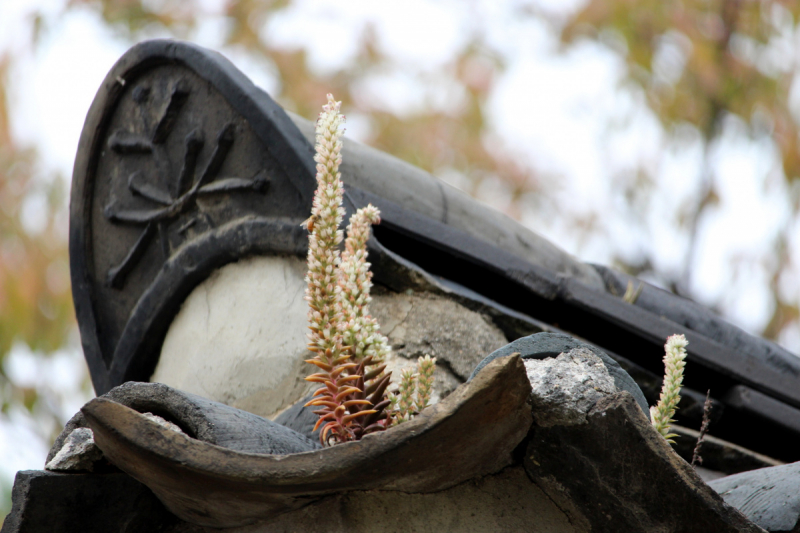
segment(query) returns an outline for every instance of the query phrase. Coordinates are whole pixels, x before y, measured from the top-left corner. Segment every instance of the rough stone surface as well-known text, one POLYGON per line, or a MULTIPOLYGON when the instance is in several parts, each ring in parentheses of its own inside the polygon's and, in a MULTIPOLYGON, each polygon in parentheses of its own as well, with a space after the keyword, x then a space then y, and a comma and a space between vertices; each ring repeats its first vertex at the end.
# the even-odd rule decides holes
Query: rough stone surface
POLYGON ((77 428, 70 432, 59 451, 52 459, 47 462, 45 469, 53 471, 93 471, 96 463, 102 459, 102 453, 95 443, 91 429, 87 428, 77 428))
POLYGON ((542 332, 518 339, 495 351, 478 364, 468 379, 473 379, 484 366, 495 359, 511 355, 513 353, 520 353, 524 360, 533 359, 544 359, 554 357, 578 347, 587 348, 603 361, 617 388, 629 392, 645 414, 649 414, 649 408, 646 400, 640 388, 627 372, 621 368, 619 364, 604 352, 596 347, 578 340, 568 335, 560 333, 542 332))
POLYGON ((1 533, 106 533, 165 532, 180 521, 167 510, 149 489, 129 476, 120 472, 103 474, 89 473, 58 473, 43 471, 19 471, 16 476, 12 493, 12 508, 2 525, 1 533))
MULTIPOLYGON (((330 497, 299 510, 284 514, 273 521, 223 530, 228 533, 346 533, 401 532, 432 533, 484 533, 493 531, 543 533, 575 533, 588 532, 589 528, 570 523, 569 518, 535 485, 528 479, 520 466, 508 468, 497 474, 473 480, 444 491, 430 494, 414 494, 384 491, 356 491, 330 497)), ((184 523, 169 529, 169 533, 215 533, 221 530, 195 526, 184 523)))
POLYGON ((710 532, 719 533, 763 532, 704 483, 691 466, 678 456, 660 434, 654 430, 629 393, 623 391, 601 398, 589 413, 587 424, 563 425, 536 428, 531 434, 523 459, 526 470, 532 480, 550 496, 556 504, 568 514, 573 522, 588 521, 592 532, 624 533, 659 532, 682 533, 710 532))
POLYGON ((415 363, 418 357, 426 355, 437 357, 437 366, 448 371, 458 379, 447 384, 444 377, 437 379, 440 384, 454 387, 468 378, 473 369, 486 355, 506 344, 507 340, 501 331, 486 317, 446 298, 427 293, 393 294, 376 292, 371 309, 373 314, 381 324, 383 334, 387 336, 394 352, 400 357, 415 363))
POLYGON ((532 533, 584 533, 589 529, 570 523, 569 518, 537 486, 530 482, 521 466, 517 464, 496 474, 466 482, 446 490, 430 494, 415 494, 393 491, 355 491, 325 498, 302 509, 284 514, 272 521, 228 529, 206 528, 181 521, 169 513, 148 489, 125 474, 59 476, 42 472, 24 472, 19 474, 15 488, 15 511, 7 518, 2 533, 63 533, 75 531, 90 533, 128 532, 199 533, 285 533, 302 531, 306 533, 346 533, 408 531, 425 532, 482 533, 490 531, 528 531, 532 533), (18 497, 25 485, 26 509, 17 510, 18 497))
POLYGON ((709 485, 720 494, 727 503, 735 507, 756 524, 770 532, 800 532, 800 462, 786 465, 760 469, 729 476, 710 482, 709 485))
POLYGON ((587 422, 587 414, 601 397, 618 391, 603 362, 597 355, 585 348, 576 348, 557 357, 542 360, 530 359, 524 361, 528 378, 532 387, 532 410, 534 418, 538 425, 544 427, 559 425, 583 424, 587 422))

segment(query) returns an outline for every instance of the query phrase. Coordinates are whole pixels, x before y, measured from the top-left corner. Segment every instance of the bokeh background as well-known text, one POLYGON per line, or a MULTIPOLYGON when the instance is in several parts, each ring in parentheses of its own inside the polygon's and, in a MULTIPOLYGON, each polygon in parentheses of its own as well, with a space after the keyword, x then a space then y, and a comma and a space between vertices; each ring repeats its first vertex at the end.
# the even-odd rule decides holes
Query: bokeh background
POLYGON ((93 394, 81 352, 71 300, 67 253, 68 201, 72 164, 85 114, 105 74, 124 51, 139 40, 167 37, 186 39, 222 52, 286 108, 313 119, 330 91, 344 102, 348 136, 411 162, 502 211, 586 261, 609 264, 706 305, 748 331, 771 339, 800 354, 800 155, 799 2, 770 0, 383 0, 0 0, 0 479, 0 518, 10 510, 10 490, 16 470, 42 467, 47 449, 67 419, 93 394))

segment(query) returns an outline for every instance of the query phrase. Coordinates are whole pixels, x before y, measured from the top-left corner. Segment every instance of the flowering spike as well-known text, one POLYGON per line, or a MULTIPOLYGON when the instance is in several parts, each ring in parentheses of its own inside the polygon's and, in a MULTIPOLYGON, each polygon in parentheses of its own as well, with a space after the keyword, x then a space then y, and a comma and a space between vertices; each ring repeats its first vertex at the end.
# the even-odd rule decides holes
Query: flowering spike
POLYGON ((398 398, 397 403, 397 419, 398 423, 409 420, 413 413, 413 396, 416 380, 416 374, 410 369, 404 369, 401 373, 401 381, 397 393, 398 398))
POLYGON ((382 361, 390 350, 386 337, 380 334, 378 322, 370 316, 368 306, 371 301, 370 290, 372 286, 366 247, 370 232, 370 226, 380 222, 380 211, 370 204, 359 209, 350 219, 339 271, 339 284, 342 293, 343 341, 346 345, 351 346, 356 361, 360 361, 370 355, 377 361, 382 361))
POLYGON ((335 270, 341 260, 338 247, 343 237, 338 229, 342 222, 344 214, 343 201, 343 188, 338 176, 338 167, 340 161, 342 126, 344 118, 339 112, 340 104, 328 94, 328 102, 323 108, 316 125, 316 138, 317 186, 313 200, 311 216, 305 226, 310 230, 306 297, 311 307, 308 314, 311 344, 324 353, 323 362, 328 363, 337 357, 342 350, 341 338, 335 334, 337 321, 340 313, 336 288, 338 275, 335 270))
POLYGON ((660 398, 658 404, 650 408, 651 422, 654 427, 669 443, 674 444, 672 438, 678 435, 670 433, 671 425, 674 421, 673 418, 679 402, 685 364, 687 340, 684 335, 672 335, 666 340, 664 357, 665 373, 660 398))
POLYGON ((421 412, 428 404, 430 400, 434 377, 433 374, 435 368, 436 358, 432 358, 428 355, 418 358, 418 370, 416 407, 417 412, 421 412))
POLYGON ((343 201, 343 187, 339 171, 344 117, 339 112, 341 103, 328 94, 328 103, 324 106, 316 125, 315 155, 317 188, 314 195, 311 216, 301 224, 309 231, 308 269, 305 299, 309 305, 309 350, 317 354, 308 362, 323 370, 305 379, 326 385, 314 393, 314 399, 307 404, 324 407, 316 412, 320 417, 315 430, 325 421, 320 434, 321 442, 328 444, 360 439, 365 434, 385 428, 389 422, 382 407, 369 409, 373 402, 365 398, 365 367, 372 362, 370 355, 383 356, 388 350, 387 339, 379 334, 377 321, 368 315, 369 291, 371 285, 366 246, 371 225, 379 222, 379 211, 370 205, 357 211, 350 220, 344 254, 340 256, 339 248, 344 235, 340 227, 344 216, 343 201))

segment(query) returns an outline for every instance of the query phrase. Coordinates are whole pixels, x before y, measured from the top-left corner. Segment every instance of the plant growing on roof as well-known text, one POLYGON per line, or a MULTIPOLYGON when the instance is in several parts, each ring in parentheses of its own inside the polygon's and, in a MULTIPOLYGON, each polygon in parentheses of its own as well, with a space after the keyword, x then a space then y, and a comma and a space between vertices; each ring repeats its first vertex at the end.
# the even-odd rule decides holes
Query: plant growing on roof
MULTIPOLYGON (((320 437, 323 443, 336 443, 357 440, 367 434, 385 429, 392 423, 392 417, 387 410, 391 403, 386 394, 391 374, 385 374, 384 358, 391 350, 385 337, 380 334, 378 321, 369 314, 371 279, 366 247, 371 225, 380 223, 380 211, 372 205, 359 209, 350 218, 344 252, 340 254, 339 247, 344 237, 340 228, 344 217, 343 186, 339 169, 341 154, 344 116, 339 113, 341 103, 328 94, 328 102, 317 120, 315 153, 317 187, 314 197, 311 216, 303 223, 310 233, 309 238, 307 285, 305 298, 309 303, 309 350, 316 354, 309 362, 321 370, 305 379, 322 385, 307 405, 321 407, 315 430, 322 426, 320 437)), ((430 383, 421 382, 422 388, 423 408, 430 396, 430 383)), ((433 364, 428 358, 429 372, 432 378, 433 364)))
POLYGON ((407 421, 420 412, 428 405, 431 397, 436 359, 427 355, 419 358, 417 364, 417 373, 410 369, 404 369, 401 374, 401 381, 397 391, 393 394, 391 399, 392 403, 391 416, 396 423, 407 421))
POLYGON ((674 421, 673 418, 679 402, 685 364, 687 340, 684 335, 673 335, 667 338, 664 357, 665 373, 660 398, 658 404, 650 408, 651 422, 654 427, 669 443, 674 444, 672 438, 678 435, 670 432, 671 425, 674 421))

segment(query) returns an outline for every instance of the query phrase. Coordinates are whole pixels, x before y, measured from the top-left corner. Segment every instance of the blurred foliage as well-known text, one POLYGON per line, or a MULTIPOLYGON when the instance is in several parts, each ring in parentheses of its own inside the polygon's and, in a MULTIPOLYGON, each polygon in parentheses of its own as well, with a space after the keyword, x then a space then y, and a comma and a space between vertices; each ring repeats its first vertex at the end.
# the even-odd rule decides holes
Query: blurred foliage
POLYGON ((67 9, 86 7, 98 11, 106 23, 112 26, 118 31, 123 31, 126 36, 134 41, 142 32, 150 30, 156 25, 167 29, 177 37, 185 37, 190 30, 195 26, 197 20, 204 12, 196 0, 164 0, 157 2, 152 2, 136 0, 69 0, 67 9))
POLYGON ((723 113, 734 113, 751 125, 754 135, 769 134, 779 146, 786 175, 791 178, 800 177, 800 154, 798 150, 798 128, 788 107, 790 87, 797 67, 793 64, 780 64, 773 48, 781 46, 794 46, 793 33, 800 10, 800 3, 791 1, 713 0, 647 0, 634 2, 593 0, 564 28, 563 39, 573 41, 580 37, 589 37, 609 43, 618 38, 624 45, 623 53, 629 66, 629 78, 645 90, 650 105, 667 128, 683 122, 695 125, 709 140, 718 134, 723 113))
MULTIPOLYGON (((790 107, 792 85, 799 73, 796 51, 800 2, 789 0, 591 0, 563 27, 562 38, 565 44, 588 38, 606 44, 624 58, 628 67, 627 80, 644 91, 649 105, 668 132, 681 125, 690 124, 700 132, 705 143, 705 167, 696 204, 688 207, 683 220, 691 240, 682 280, 675 280, 674 287, 688 297, 691 268, 697 252, 698 224, 705 211, 717 201, 714 172, 710 167, 709 150, 723 133, 723 122, 729 116, 737 117, 746 124, 753 139, 769 138, 777 148, 785 177, 790 181, 800 181, 800 140, 798 128, 798 110, 790 107)), ((779 287, 782 274, 793 268, 787 253, 788 226, 776 241, 770 290, 776 300, 773 314, 762 335, 775 340, 784 328, 800 319, 796 295, 781 294, 779 287)), ((794 198, 792 207, 795 217, 800 209, 800 198, 794 198)))
MULTIPOLYGON (((33 150, 18 146, 11 135, 7 94, 8 78, 13 59, 8 55, 0 55, 0 416, 6 416, 12 407, 21 407, 34 415, 40 421, 43 437, 53 439, 65 422, 57 412, 50 391, 38 390, 34 383, 18 383, 9 378, 4 365, 14 343, 24 343, 37 352, 50 353, 66 345, 75 325, 70 286, 67 247, 66 185, 63 178, 56 176, 42 176, 37 167, 37 153, 33 150)), ((0 484, 0 516, 4 516, 10 509, 11 480, 1 479, 0 484)))
MULTIPOLYGON (((358 86, 372 76, 384 73, 392 68, 392 60, 381 53, 375 45, 374 29, 368 26, 359 37, 360 48, 355 60, 329 75, 312 72, 303 50, 289 50, 271 45, 264 35, 264 28, 270 19, 289 6, 289 2, 262 0, 229 0, 224 10, 230 27, 224 45, 237 47, 258 57, 274 68, 274 73, 281 83, 281 92, 271 95, 287 109, 306 117, 315 117, 320 104, 331 91, 350 114, 358 114, 368 119, 371 132, 370 145, 393 154, 431 172, 450 168, 468 178, 474 196, 482 179, 491 176, 508 185, 512 199, 510 215, 519 216, 518 207, 512 200, 538 189, 538 179, 530 169, 519 164, 514 157, 498 148, 488 149, 484 137, 486 127, 485 104, 496 77, 502 70, 502 60, 486 54, 487 48, 475 42, 468 43, 451 58, 443 72, 436 74, 456 83, 466 97, 463 104, 446 112, 431 108, 403 117, 372 107, 355 95, 358 86)), ((179 37, 196 25, 203 12, 200 2, 175 0, 154 6, 153 2, 114 0, 72 0, 71 5, 87 5, 97 9, 107 23, 135 38, 152 29, 150 25, 160 25, 179 37)))
MULTIPOLYGON (((67 253, 67 222, 64 180, 59 178, 43 179, 37 175, 35 151, 16 146, 11 136, 6 91, 10 57, 0 57, 0 363, 16 341, 26 343, 33 350, 51 352, 64 345, 74 325, 74 315, 71 297, 67 253)), ((2 365, 0 365, 0 389, 2 393, 2 411, 6 412, 11 402, 21 402, 31 411, 38 398, 34 389, 17 386, 8 380, 2 365)))

